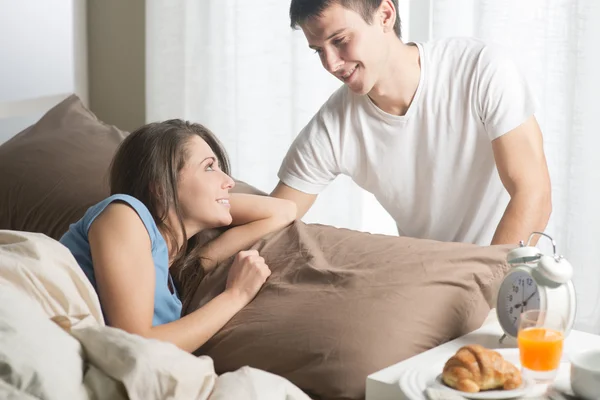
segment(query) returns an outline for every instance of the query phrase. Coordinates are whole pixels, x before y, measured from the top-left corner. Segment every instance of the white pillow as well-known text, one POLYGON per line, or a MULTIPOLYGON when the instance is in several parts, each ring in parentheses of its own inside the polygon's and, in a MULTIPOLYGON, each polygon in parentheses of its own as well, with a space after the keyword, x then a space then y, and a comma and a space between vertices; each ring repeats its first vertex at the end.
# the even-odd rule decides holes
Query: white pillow
MULTIPOLYGON (((80 343, 63 330, 46 316, 40 306, 14 287, 0 282, 0 379, 13 387, 34 397, 49 400, 68 400, 88 399, 88 395, 83 383, 83 374, 84 366, 80 343)), ((0 264, 0 274, 3 272, 0 264)))
POLYGON ((49 318, 53 318, 65 328, 82 323, 87 324, 104 324, 98 297, 93 287, 69 250, 59 242, 49 237, 39 233, 0 230, 0 283, 6 283, 20 290, 26 295, 40 305, 49 318))

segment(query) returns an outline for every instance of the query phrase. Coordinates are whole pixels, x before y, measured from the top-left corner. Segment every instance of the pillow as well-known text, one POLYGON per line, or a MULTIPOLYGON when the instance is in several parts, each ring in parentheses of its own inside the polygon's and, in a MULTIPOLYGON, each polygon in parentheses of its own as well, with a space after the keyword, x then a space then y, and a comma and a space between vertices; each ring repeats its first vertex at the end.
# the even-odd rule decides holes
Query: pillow
MULTIPOLYGON (((0 229, 43 233, 57 240, 68 230, 69 225, 80 219, 89 207, 109 196, 108 171, 112 158, 117 148, 128 133, 100 121, 80 100, 76 95, 72 95, 46 113, 41 119, 0 146, 0 229)), ((266 194, 243 182, 236 180, 236 185, 232 192, 266 194)), ((205 241, 217 234, 219 230, 205 231, 198 239, 205 241)))
POLYGON ((41 307, 47 317, 52 319, 61 326, 67 329, 74 325, 87 324, 105 324, 98 297, 93 287, 77 263, 71 252, 67 248, 57 241, 39 233, 0 230, 0 284, 9 285, 19 290, 41 307))
POLYGON ((85 399, 89 398, 83 382, 84 362, 82 358, 82 350, 79 342, 46 317, 43 311, 34 301, 12 286, 0 282, 0 380, 11 386, 17 391, 25 392, 35 398, 48 400, 85 399))
MULTIPOLYGON (((481 247, 474 245, 371 234, 315 224, 309 225, 297 221, 288 227, 259 241, 255 246, 272 270, 272 274, 254 300, 236 315, 212 338, 195 353, 212 357, 218 374, 237 369, 245 365, 283 376, 313 397, 323 399, 364 399, 366 377, 372 373, 467 333, 481 326, 490 311, 496 288, 509 267, 505 261, 508 246, 481 247)), ((231 259, 198 281, 190 299, 184 299, 184 314, 189 314, 223 291, 231 259)))
POLYGON ((47 112, 41 119, 0 146, 0 229, 40 232, 58 240, 67 230, 69 225, 82 217, 88 207, 108 196, 107 170, 116 148, 125 137, 126 133, 97 119, 95 115, 85 107, 76 95, 72 95, 47 112))

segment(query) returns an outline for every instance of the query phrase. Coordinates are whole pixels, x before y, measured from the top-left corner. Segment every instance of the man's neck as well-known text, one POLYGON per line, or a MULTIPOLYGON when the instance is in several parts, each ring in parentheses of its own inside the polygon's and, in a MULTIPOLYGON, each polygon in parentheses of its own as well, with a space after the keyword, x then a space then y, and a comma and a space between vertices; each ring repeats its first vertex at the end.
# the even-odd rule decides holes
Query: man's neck
POLYGON ((389 56, 381 72, 380 79, 368 94, 371 99, 379 108, 388 113, 394 115, 405 115, 414 97, 417 90, 420 78, 421 70, 419 51, 416 46, 404 44, 400 41, 395 41, 391 46, 389 56))

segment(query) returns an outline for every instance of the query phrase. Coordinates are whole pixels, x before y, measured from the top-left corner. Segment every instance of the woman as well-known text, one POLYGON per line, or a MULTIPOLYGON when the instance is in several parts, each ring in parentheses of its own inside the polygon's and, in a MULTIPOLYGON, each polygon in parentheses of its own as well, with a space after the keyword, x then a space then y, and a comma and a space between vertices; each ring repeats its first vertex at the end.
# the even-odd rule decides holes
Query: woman
POLYGON ((97 291, 107 324, 143 336, 171 342, 187 351, 195 351, 221 328, 254 297, 270 274, 268 266, 256 251, 242 251, 266 234, 288 225, 295 218, 296 208, 292 202, 264 196, 228 194, 235 182, 229 177, 229 166, 226 154, 216 137, 203 126, 178 120, 149 124, 133 132, 123 141, 115 155, 110 170, 110 197, 91 207, 80 221, 72 225, 60 241, 71 251, 97 291), (235 224, 201 251, 203 265, 210 269, 222 260, 237 254, 228 276, 225 291, 203 307, 181 318, 181 304, 169 272, 170 268, 199 268, 198 255, 186 254, 186 241, 201 230, 235 224))

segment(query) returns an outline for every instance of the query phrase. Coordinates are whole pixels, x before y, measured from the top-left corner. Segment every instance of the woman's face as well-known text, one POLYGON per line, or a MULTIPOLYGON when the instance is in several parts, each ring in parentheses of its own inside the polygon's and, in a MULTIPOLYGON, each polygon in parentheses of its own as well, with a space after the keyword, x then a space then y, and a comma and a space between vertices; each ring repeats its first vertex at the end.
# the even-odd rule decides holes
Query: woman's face
POLYGON ((201 137, 193 135, 186 144, 187 156, 186 163, 179 173, 178 186, 178 196, 184 224, 189 235, 193 235, 201 230, 211 228, 229 225, 232 221, 229 202, 229 191, 234 185, 234 181, 220 169, 217 158, 211 148, 201 137))

